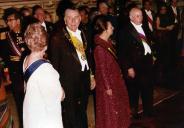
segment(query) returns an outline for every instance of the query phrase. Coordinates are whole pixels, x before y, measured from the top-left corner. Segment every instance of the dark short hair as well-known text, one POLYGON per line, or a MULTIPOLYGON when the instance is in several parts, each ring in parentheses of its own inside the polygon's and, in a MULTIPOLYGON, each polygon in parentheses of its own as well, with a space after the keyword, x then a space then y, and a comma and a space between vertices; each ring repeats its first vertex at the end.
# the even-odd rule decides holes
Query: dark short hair
POLYGON ((150 1, 148 0, 143 0, 143 5, 144 7, 147 2, 150 3, 150 1))
POLYGON ((104 3, 105 4, 109 7, 108 2, 107 4, 106 0, 99 0, 97 3, 97 8, 99 9, 100 4, 104 3))
POLYGON ((7 18, 11 15, 14 15, 16 19, 21 19, 21 15, 19 13, 16 8, 10 7, 12 8, 8 8, 4 10, 4 13, 3 18, 6 22, 7 18))
POLYGON ((72 6, 74 6, 74 4, 69 0, 61 0, 58 4, 57 8, 56 9, 56 13, 59 18, 63 18, 64 14, 66 9, 72 6))
POLYGON ((86 13, 84 14, 88 14, 87 6, 81 6, 78 8, 79 12, 83 12, 82 11, 86 13))
POLYGON ((160 11, 162 7, 165 7, 167 10, 167 4, 163 2, 161 3, 160 3, 158 7, 158 11, 160 11))
POLYGON ((22 14, 26 11, 30 12, 30 11, 27 7, 23 7, 19 9, 21 10, 19 11, 21 15, 25 16, 22 14))
POLYGON ((79 11, 77 7, 75 6, 71 6, 67 8, 66 9, 64 13, 64 18, 65 16, 65 14, 67 10, 74 10, 79 11))
POLYGON ((107 17, 107 16, 104 15, 100 15, 98 16, 93 20, 95 20, 94 23, 94 28, 95 34, 100 34, 104 31, 107 30, 107 22, 111 22, 110 21, 107 17))
POLYGON ((35 15, 35 12, 39 9, 43 9, 40 5, 36 5, 32 7, 32 15, 35 15))

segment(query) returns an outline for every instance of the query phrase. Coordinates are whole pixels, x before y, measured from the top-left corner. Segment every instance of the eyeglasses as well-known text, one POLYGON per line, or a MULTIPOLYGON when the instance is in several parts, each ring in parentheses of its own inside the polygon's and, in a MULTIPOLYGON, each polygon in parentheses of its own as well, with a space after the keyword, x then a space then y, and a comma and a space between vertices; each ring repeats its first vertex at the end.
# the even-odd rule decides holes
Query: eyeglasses
POLYGON ((10 22, 17 19, 8 19, 7 18, 6 23, 10 22))

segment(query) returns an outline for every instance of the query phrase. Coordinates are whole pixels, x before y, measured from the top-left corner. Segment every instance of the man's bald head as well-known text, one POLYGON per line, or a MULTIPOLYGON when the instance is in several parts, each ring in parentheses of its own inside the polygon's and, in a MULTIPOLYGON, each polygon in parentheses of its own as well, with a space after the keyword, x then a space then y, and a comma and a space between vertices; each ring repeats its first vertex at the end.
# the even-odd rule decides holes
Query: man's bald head
POLYGON ((142 24, 143 16, 142 15, 142 11, 138 8, 132 8, 129 13, 129 17, 131 22, 136 23, 134 24, 138 25, 142 24))

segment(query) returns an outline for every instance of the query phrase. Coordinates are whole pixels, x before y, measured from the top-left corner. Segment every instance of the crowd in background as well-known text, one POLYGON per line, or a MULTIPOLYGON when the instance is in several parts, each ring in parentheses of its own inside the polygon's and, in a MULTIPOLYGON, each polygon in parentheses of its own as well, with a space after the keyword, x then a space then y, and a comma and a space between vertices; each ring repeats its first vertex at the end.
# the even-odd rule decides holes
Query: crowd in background
POLYGON ((65 92, 65 99, 62 103, 62 107, 63 124, 65 128, 72 128, 75 126, 78 128, 87 128, 87 118, 86 113, 89 91, 94 89, 96 84, 96 91, 93 92, 96 105, 96 128, 108 127, 112 128, 113 124, 114 128, 123 127, 127 127, 131 124, 129 118, 130 114, 133 119, 139 119, 138 111, 139 109, 138 103, 140 95, 143 103, 143 110, 144 116, 152 118, 154 116, 153 105, 153 91, 155 85, 161 85, 167 87, 173 82, 170 76, 178 68, 180 59, 184 56, 184 8, 177 8, 177 0, 170 0, 169 2, 159 1, 156 6, 157 10, 153 10, 153 5, 152 0, 144 0, 141 8, 135 3, 127 3, 117 15, 114 3, 109 4, 107 1, 98 1, 96 7, 91 8, 85 5, 73 8, 74 4, 66 0, 62 0, 58 5, 56 12, 58 16, 58 21, 54 23, 51 14, 38 5, 33 6, 32 8, 24 7, 20 9, 14 8, 5 9, 3 18, 7 26, 1 29, 0 31, 6 33, 6 38, 0 41, 0 56, 3 60, 9 69, 12 86, 11 85, 16 104, 19 118, 20 127, 23 127, 23 104, 25 92, 25 85, 23 75, 22 65, 24 58, 32 53, 25 39, 24 35, 27 28, 30 24, 40 23, 48 38, 47 48, 42 52, 45 53, 41 58, 48 59, 60 76, 59 80, 65 92), (73 44, 71 46, 65 44, 73 44), (96 78, 96 82, 92 81, 96 78), (83 45, 80 45, 81 41, 83 45))

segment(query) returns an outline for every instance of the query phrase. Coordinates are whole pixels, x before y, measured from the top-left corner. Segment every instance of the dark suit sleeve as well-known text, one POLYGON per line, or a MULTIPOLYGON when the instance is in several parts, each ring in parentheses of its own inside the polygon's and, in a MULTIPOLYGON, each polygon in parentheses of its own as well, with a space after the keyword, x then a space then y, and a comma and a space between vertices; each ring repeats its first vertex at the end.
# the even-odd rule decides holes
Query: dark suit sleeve
POLYGON ((62 52, 61 54, 62 51, 60 47, 61 47, 60 43, 61 45, 61 38, 59 36, 55 35, 51 37, 49 48, 49 58, 54 68, 55 68, 58 72, 60 68, 60 62, 61 56, 62 52))
POLYGON ((131 59, 128 58, 132 57, 130 55, 132 54, 128 52, 133 51, 129 49, 131 48, 129 44, 130 40, 130 38, 128 38, 130 35, 129 36, 125 30, 120 30, 118 33, 118 42, 117 51, 118 57, 118 61, 123 72, 124 70, 124 73, 128 69, 132 67, 131 59))
POLYGON ((168 8, 168 17, 170 21, 171 26, 173 23, 174 25, 175 19, 175 15, 173 11, 171 6, 169 7, 168 8))
POLYGON ((50 35, 53 31, 54 27, 54 24, 50 22, 45 22, 48 34, 50 35))
POLYGON ((4 40, 0 40, 0 57, 4 58, 3 59, 3 60, 8 61, 10 53, 11 52, 7 49, 9 49, 8 45, 8 41, 6 39, 4 40))

